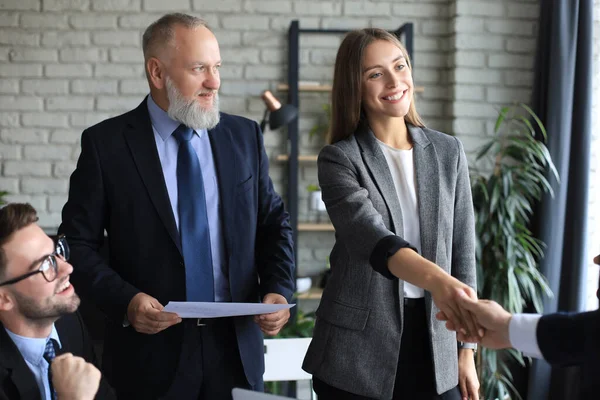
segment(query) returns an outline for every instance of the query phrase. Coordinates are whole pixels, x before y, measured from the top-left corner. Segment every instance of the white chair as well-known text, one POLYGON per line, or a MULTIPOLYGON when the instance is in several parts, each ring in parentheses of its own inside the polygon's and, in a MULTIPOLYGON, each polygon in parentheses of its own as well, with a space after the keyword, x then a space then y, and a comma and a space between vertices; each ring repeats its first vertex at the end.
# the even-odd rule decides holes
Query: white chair
POLYGON ((316 399, 316 395, 312 388, 312 375, 302 370, 302 363, 312 338, 284 338, 280 339, 264 339, 265 372, 263 376, 265 382, 274 381, 291 381, 310 380, 311 399, 316 399))

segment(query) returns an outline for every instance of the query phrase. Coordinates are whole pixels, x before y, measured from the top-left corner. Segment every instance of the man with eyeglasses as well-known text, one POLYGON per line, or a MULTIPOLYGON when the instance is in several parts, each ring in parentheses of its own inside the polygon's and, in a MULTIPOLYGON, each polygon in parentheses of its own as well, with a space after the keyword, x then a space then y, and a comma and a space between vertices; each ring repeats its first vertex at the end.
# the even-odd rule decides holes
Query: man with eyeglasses
POLYGON ((114 398, 107 383, 101 383, 99 392, 100 373, 96 367, 90 363, 96 361, 91 342, 77 311, 80 301, 68 279, 73 269, 67 261, 69 256, 69 247, 65 238, 60 236, 54 243, 37 224, 37 213, 31 205, 14 203, 6 206, 0 210, 0 400, 38 400, 83 400, 97 398, 114 398))

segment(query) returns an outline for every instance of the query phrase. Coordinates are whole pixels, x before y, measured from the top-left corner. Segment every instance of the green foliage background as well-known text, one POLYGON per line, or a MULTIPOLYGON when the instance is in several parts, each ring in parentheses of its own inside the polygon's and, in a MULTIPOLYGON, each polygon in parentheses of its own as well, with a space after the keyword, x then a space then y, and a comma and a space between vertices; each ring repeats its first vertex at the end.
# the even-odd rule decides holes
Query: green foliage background
MULTIPOLYGON (((487 172, 471 168, 471 177, 476 223, 477 251, 477 269, 479 297, 496 301, 511 313, 521 313, 527 304, 532 304, 537 312, 542 312, 543 297, 552 295, 546 280, 537 267, 543 255, 544 244, 531 233, 529 226, 534 204, 547 192, 553 194, 547 175, 559 179, 557 172, 545 143, 547 134, 542 122, 527 105, 520 103, 501 108, 495 126, 494 135, 477 155, 477 161, 492 158, 494 170, 487 172), (538 132, 542 137, 541 141, 536 138, 538 132)), ((478 354, 478 370, 483 393, 485 399, 502 399, 506 398, 521 399, 513 384, 509 364, 511 359, 524 366, 525 361, 520 353, 512 349, 497 351, 483 348, 478 354)))

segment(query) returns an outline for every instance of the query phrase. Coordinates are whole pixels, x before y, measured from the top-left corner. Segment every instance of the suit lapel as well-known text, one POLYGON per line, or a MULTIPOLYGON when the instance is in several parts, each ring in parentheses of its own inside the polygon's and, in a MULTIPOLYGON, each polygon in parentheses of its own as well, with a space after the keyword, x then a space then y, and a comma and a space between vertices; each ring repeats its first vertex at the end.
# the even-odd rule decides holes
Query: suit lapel
POLYGON ((416 187, 417 191, 421 241, 421 252, 423 256, 433 262, 436 262, 437 239, 439 212, 439 171, 438 158, 435 149, 421 128, 408 125, 410 134, 414 144, 414 163, 416 178, 416 187))
POLYGON ((159 215, 171 238, 181 253, 181 248, 180 239, 169 198, 159 157, 147 108, 146 98, 132 114, 129 124, 124 133, 126 141, 131 151, 132 156, 150 197, 159 215))
POLYGON ((395 187, 385 156, 381 150, 373 134, 368 127, 363 126, 358 128, 355 137, 362 151, 364 161, 386 204, 389 212, 391 216, 393 225, 392 229, 400 237, 404 237, 403 221, 400 203, 398 197, 395 187))
POLYGON ((234 212, 226 212, 223 210, 235 210, 235 206, 234 202, 236 197, 235 189, 238 182, 239 160, 235 151, 234 143, 230 129, 220 122, 216 127, 208 132, 212 149, 219 190, 219 196, 222 207, 220 207, 221 213, 220 217, 223 222, 222 230, 225 241, 225 247, 228 258, 233 254, 232 249, 232 234, 233 229, 227 229, 234 226, 234 212))
MULTIPOLYGON (((40 391, 33 374, 27 365, 18 349, 6 332, 2 324, 0 324, 0 369, 6 371, 7 379, 11 380, 18 391, 20 399, 28 399, 37 400, 41 399, 40 391)), ((3 374, 1 370, 0 375, 3 374)))

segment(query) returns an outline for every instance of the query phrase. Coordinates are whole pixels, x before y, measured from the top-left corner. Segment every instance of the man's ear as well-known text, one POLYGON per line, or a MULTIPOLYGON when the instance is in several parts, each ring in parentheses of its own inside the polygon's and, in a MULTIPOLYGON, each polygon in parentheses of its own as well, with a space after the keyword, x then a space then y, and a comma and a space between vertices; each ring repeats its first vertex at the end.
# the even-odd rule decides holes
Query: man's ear
POLYGON ((158 58, 154 57, 150 57, 146 62, 146 70, 148 79, 155 88, 162 90, 165 86, 165 81, 166 75, 165 66, 158 58))
POLYGON ((0 311, 8 311, 12 309, 15 305, 13 297, 10 295, 9 291, 4 288, 0 288, 0 311))

